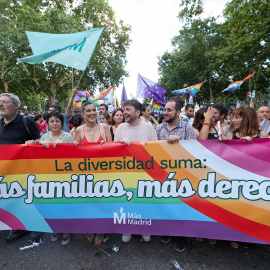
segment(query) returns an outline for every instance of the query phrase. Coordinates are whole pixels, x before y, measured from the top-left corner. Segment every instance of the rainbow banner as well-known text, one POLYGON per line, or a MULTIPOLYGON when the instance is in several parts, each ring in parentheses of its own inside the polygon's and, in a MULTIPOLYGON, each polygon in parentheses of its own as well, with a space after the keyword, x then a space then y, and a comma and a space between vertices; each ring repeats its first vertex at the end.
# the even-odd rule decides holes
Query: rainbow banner
POLYGON ((236 140, 224 142, 210 140, 200 141, 181 141, 172 145, 164 141, 141 143, 133 143, 128 147, 120 143, 88 144, 75 146, 71 144, 60 144, 55 148, 47 149, 40 145, 4 145, 0 147, 0 230, 17 229, 34 231, 72 233, 118 233, 185 236, 270 244, 270 139, 255 139, 251 142, 236 140))
POLYGON ((202 82, 195 85, 190 86, 179 90, 176 90, 172 91, 172 94, 181 96, 185 94, 189 94, 190 96, 194 97, 197 92, 198 92, 201 87, 205 82, 205 81, 202 82))

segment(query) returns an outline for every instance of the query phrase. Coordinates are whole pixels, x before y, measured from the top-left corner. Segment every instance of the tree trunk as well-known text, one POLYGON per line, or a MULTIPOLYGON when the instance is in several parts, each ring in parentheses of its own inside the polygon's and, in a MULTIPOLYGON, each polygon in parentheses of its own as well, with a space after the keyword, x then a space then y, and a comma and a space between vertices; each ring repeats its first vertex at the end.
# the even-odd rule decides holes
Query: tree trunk
POLYGON ((4 92, 7 93, 8 93, 8 82, 4 81, 4 92))
POLYGON ((56 84, 53 82, 52 81, 51 88, 51 94, 49 98, 50 98, 50 103, 51 105, 55 105, 55 100, 56 96, 57 88, 56 84))
POLYGON ((260 63, 259 66, 256 78, 254 88, 254 90, 257 90, 257 84, 260 74, 262 67, 262 63, 260 63))

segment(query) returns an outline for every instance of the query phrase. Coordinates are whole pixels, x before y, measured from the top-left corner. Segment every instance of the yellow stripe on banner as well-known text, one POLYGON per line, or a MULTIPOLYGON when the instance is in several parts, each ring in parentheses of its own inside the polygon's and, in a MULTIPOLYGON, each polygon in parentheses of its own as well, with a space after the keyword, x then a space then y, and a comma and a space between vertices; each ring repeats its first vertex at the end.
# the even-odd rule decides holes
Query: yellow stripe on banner
MULTIPOLYGON (((243 217, 258 223, 270 226, 270 219, 266 221, 265 217, 269 215, 269 202, 265 202, 261 201, 254 206, 254 202, 251 202, 245 199, 241 196, 239 200, 225 200, 216 198, 214 199, 206 199, 216 205, 222 208, 235 214, 243 217), (252 217, 250 213, 256 213, 252 217), (260 209, 258 206, 259 203, 260 209)), ((179 144, 174 143, 173 147, 166 142, 157 145, 161 147, 157 147, 156 145, 147 144, 143 147, 153 156, 155 156, 155 160, 160 164, 161 161, 166 159, 169 160, 175 160, 179 159, 179 153, 181 153, 181 159, 190 160, 194 161, 194 156, 192 155, 184 148, 179 144)), ((197 169, 192 168, 188 167, 189 168, 173 169, 166 169, 167 172, 176 172, 175 179, 181 180, 187 178, 190 180, 194 189, 197 190, 198 184, 201 179, 207 179, 207 172, 213 172, 213 170, 209 167, 197 169)), ((217 181, 224 179, 231 180, 216 172, 217 181)))
MULTIPOLYGON (((120 179, 122 182, 125 188, 137 188, 137 181, 140 180, 153 180, 146 172, 132 173, 122 172, 118 172, 116 173, 95 173, 94 176, 94 182, 104 180, 109 180, 111 184, 113 180, 115 180, 120 179)), ((71 177, 72 173, 69 175, 65 174, 39 174, 35 175, 36 177, 35 182, 44 182, 48 181, 63 182, 71 182, 71 177)), ((5 178, 1 181, 9 184, 12 182, 17 181, 21 184, 22 188, 26 189, 27 187, 27 179, 29 175, 27 174, 21 174, 19 175, 11 175, 5 176, 5 178)))
POLYGON ((135 169, 131 169, 127 169, 127 162, 129 162, 130 168, 132 168, 133 164, 133 157, 112 157, 110 158, 101 158, 77 159, 79 158, 71 159, 36 159, 26 160, 22 159, 18 160, 4 160, 0 161, 0 175, 19 174, 60 174, 67 174, 74 173, 78 174, 85 173, 103 173, 109 170, 112 172, 143 172, 143 169, 136 169, 137 164, 135 160, 135 169), (118 161, 118 164, 115 163, 118 161))

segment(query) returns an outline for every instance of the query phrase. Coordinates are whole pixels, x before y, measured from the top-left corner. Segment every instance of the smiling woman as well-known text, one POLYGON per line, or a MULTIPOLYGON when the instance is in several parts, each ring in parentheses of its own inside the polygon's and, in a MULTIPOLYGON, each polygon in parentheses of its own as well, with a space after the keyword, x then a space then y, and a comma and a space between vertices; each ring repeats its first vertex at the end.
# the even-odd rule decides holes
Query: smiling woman
MULTIPOLYGON (((75 144, 82 143, 82 145, 92 143, 98 143, 102 144, 106 141, 112 142, 110 130, 108 125, 101 123, 97 123, 97 113, 96 106, 90 102, 86 102, 82 104, 81 112, 85 122, 82 126, 78 127, 75 132, 75 144)), ((104 234, 87 234, 86 238, 88 242, 93 243, 94 241, 94 245, 98 246, 102 244, 104 236, 104 234)))
POLYGON ((101 123, 97 124, 97 113, 96 106, 93 104, 89 102, 85 102, 82 106, 82 115, 84 119, 85 122, 86 123, 76 129, 75 134, 75 141, 78 143, 83 143, 81 144, 90 143, 94 143, 96 142, 102 144, 106 141, 112 141, 111 135, 109 130, 109 126, 105 124, 101 123))
POLYGON ((227 136, 227 139, 231 140, 232 139, 246 139, 247 141, 251 141, 253 137, 254 138, 267 138, 269 137, 267 133, 263 131, 259 131, 259 124, 258 120, 257 115, 253 108, 247 107, 240 107, 233 112, 233 114, 231 122, 231 128, 234 132, 229 132, 227 136))

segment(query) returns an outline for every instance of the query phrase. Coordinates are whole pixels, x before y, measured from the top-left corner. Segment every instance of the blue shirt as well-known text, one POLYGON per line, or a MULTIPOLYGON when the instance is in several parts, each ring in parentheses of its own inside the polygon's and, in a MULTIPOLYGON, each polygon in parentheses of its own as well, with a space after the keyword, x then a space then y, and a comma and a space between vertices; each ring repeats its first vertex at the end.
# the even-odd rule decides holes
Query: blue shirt
POLYGON ((175 126, 172 130, 168 130, 167 126, 167 122, 162 122, 164 123, 159 124, 156 130, 158 140, 167 140, 167 138, 171 135, 175 135, 180 136, 182 140, 197 140, 193 127, 186 122, 181 119, 179 119, 179 121, 176 127, 175 126))

